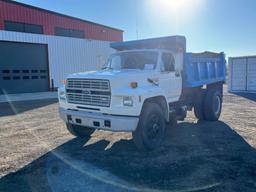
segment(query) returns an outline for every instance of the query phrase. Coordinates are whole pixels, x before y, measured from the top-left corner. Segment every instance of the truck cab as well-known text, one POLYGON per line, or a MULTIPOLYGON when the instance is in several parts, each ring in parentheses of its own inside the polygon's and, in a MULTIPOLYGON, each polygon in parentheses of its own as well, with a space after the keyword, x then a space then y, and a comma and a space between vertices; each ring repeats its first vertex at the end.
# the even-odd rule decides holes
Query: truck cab
MULTIPOLYGON (((118 132, 132 132, 134 141, 137 147, 142 150, 151 150, 156 148, 160 145, 168 126, 172 126, 177 120, 184 120, 187 110, 191 110, 195 107, 195 114, 199 119, 212 120, 216 120, 220 117, 222 98, 222 88, 223 78, 217 79, 220 74, 216 74, 206 81, 196 85, 189 86, 189 74, 194 72, 189 72, 189 65, 184 65, 190 57, 185 54, 186 41, 184 37, 176 36, 172 37, 127 42, 114 43, 110 46, 118 51, 110 56, 107 62, 100 71, 84 72, 69 75, 66 79, 64 86, 58 89, 60 107, 59 109, 60 115, 66 124, 69 131, 74 135, 81 137, 88 136, 96 129, 100 129, 118 132), (212 115, 206 115, 204 111, 209 104, 205 103, 207 93, 203 88, 204 85, 215 91, 215 96, 210 95, 207 101, 217 106, 211 111, 212 115)), ((213 61, 217 59, 222 60, 220 54, 212 54, 213 61)), ((215 73, 219 71, 214 68, 215 73)), ((196 65, 193 62, 188 64, 196 65)), ((217 60, 214 65, 218 65, 217 60)), ((202 54, 200 59, 203 59, 202 54)))

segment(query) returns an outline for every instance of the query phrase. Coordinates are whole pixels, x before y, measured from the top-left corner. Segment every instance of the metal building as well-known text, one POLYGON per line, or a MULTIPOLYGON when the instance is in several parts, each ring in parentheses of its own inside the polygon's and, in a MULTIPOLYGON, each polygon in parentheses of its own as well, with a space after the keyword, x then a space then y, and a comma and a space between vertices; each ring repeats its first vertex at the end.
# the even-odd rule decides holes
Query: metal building
POLYGON ((84 20, 61 14, 13 1, 0 0, 0 90, 0 94, 9 93, 41 92, 48 91, 60 86, 61 82, 67 74, 84 71, 99 69, 110 54, 115 51, 109 47, 110 42, 122 41, 123 37, 123 31, 121 30, 84 20))
POLYGON ((229 58, 229 83, 228 81, 229 87, 229 91, 232 92, 255 92, 256 94, 256 56, 245 56, 243 57, 233 57, 229 58))

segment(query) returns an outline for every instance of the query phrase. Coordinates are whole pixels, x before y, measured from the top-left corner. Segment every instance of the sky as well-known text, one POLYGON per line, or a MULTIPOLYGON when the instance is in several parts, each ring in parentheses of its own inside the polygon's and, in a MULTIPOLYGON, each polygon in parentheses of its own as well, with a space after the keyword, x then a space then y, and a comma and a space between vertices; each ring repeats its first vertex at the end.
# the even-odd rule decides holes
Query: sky
POLYGON ((32 5, 95 22, 124 30, 124 41, 132 40, 174 35, 182 35, 186 36, 187 42, 187 51, 192 52, 201 52, 205 50, 219 52, 224 52, 229 56, 256 55, 256 0, 17 0, 20 2, 32 5))

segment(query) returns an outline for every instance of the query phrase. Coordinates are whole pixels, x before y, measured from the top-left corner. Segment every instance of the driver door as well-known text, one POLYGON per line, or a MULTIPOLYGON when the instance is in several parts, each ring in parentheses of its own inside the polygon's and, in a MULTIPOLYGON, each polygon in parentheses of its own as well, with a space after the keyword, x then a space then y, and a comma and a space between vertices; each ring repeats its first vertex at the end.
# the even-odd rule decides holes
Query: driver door
POLYGON ((180 72, 176 71, 175 70, 175 60, 173 54, 169 52, 162 52, 160 62, 160 70, 159 83, 159 87, 163 89, 166 97, 167 97, 168 102, 173 102, 178 101, 179 98, 181 93, 182 85, 182 80, 180 72))

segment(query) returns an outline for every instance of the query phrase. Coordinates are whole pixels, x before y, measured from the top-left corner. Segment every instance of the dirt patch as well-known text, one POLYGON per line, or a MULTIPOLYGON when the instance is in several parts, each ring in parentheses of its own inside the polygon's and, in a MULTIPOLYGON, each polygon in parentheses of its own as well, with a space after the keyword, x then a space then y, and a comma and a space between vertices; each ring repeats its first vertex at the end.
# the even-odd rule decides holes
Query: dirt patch
POLYGON ((0 116, 0 191, 256 191, 256 185, 256 102, 250 97, 243 97, 225 92, 222 116, 219 122, 198 122, 194 117, 193 113, 189 113, 188 118, 176 126, 169 129, 163 146, 154 152, 142 153, 137 151, 131 139, 131 134, 100 131, 94 132, 90 138, 82 140, 73 137, 67 132, 64 123, 58 118, 58 104, 54 100, 44 101, 15 102, 12 107, 6 105, 0 105, 1 111, 0 116))

